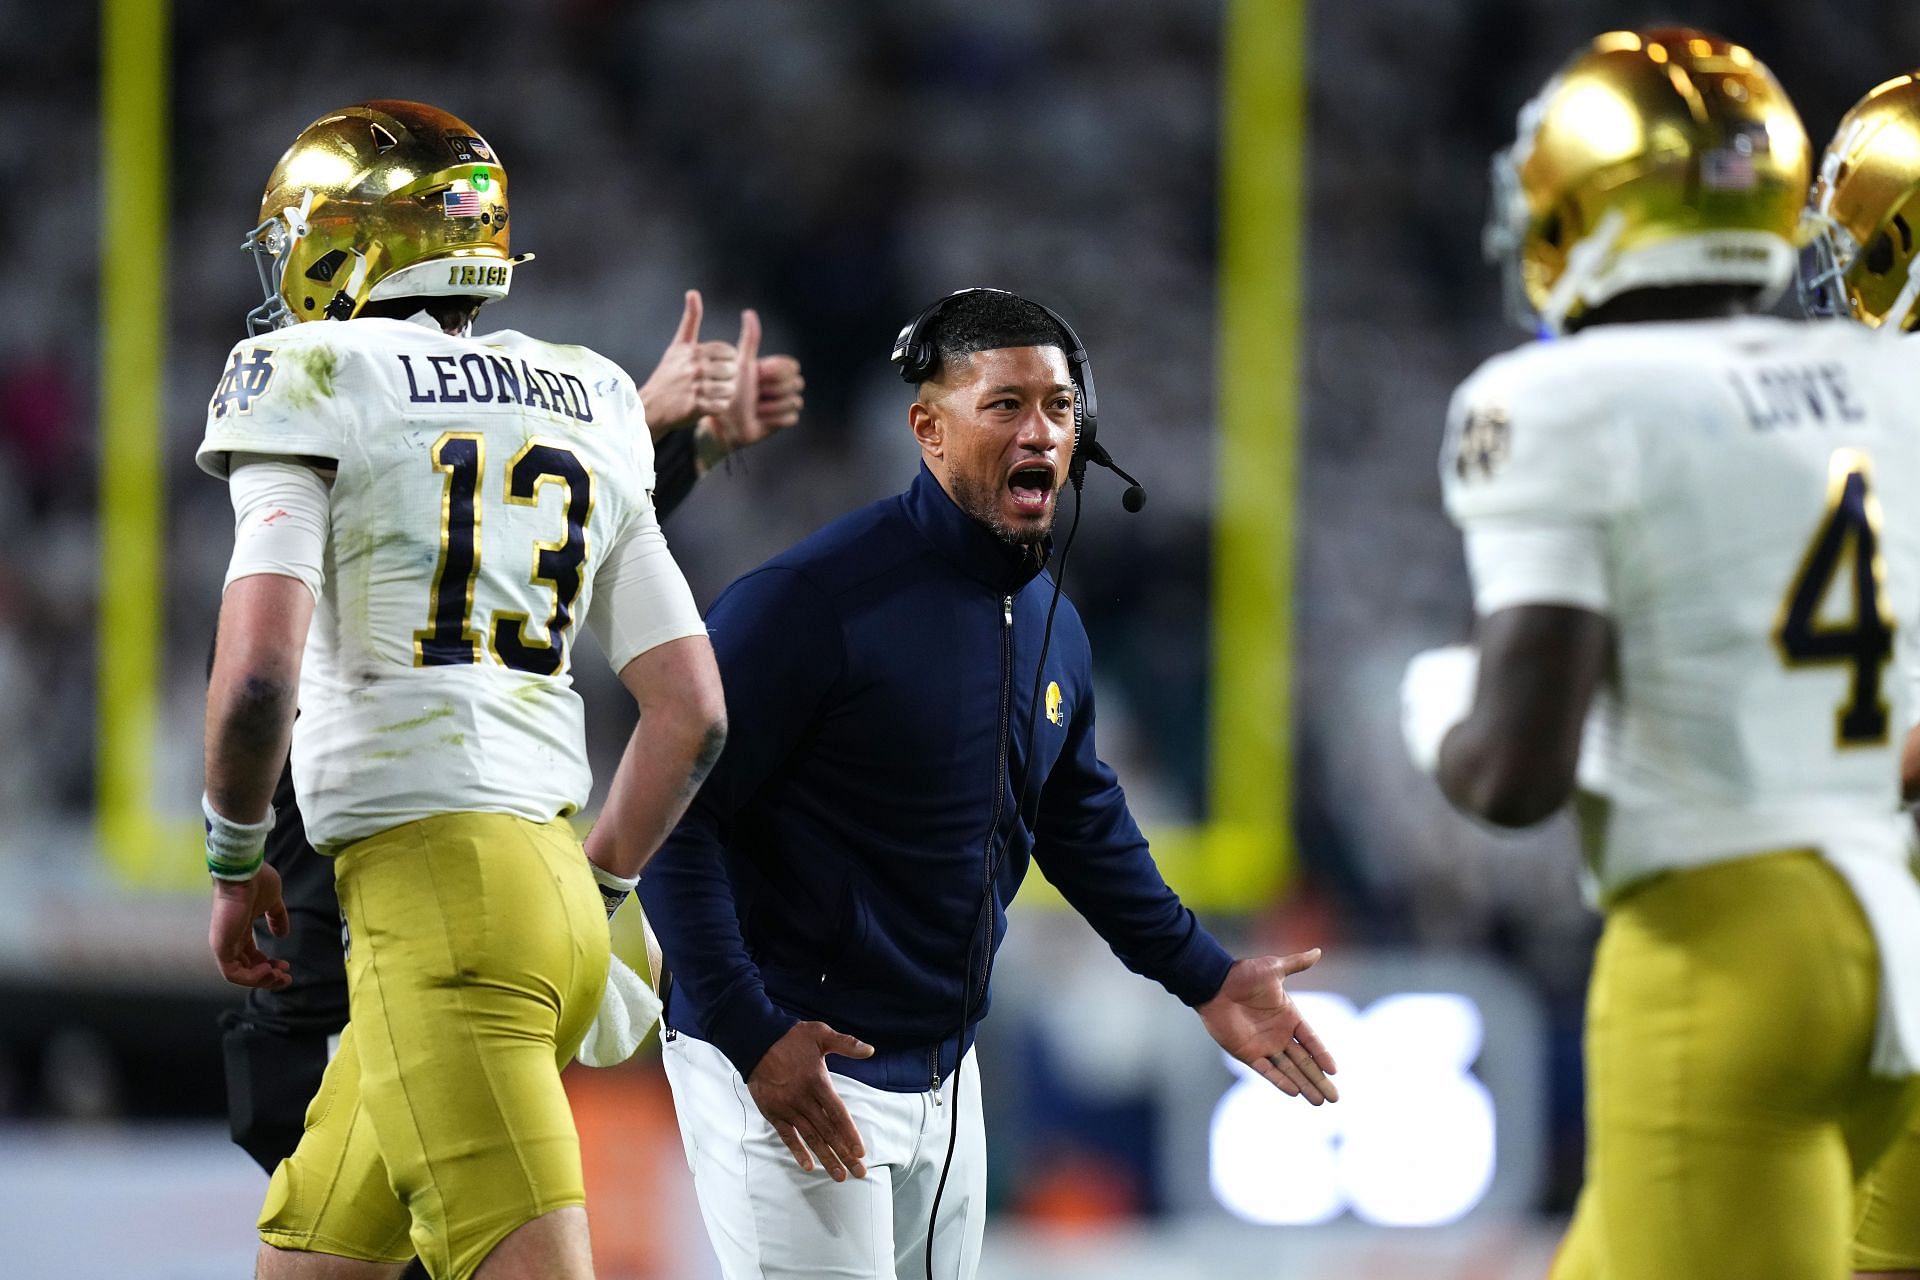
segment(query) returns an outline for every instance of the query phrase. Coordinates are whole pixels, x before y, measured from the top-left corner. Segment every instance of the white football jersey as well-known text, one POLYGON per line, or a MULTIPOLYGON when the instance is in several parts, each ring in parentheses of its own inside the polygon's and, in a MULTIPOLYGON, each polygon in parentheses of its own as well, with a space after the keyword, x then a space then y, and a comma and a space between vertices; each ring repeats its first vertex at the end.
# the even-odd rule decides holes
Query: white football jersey
MULTIPOLYGON (((232 454, 268 454, 306 460, 332 475, 324 580, 305 650, 293 750, 296 790, 311 842, 328 852, 400 823, 452 811, 507 812, 543 822, 582 807, 590 789, 581 704, 568 674, 571 646, 594 600, 595 578, 638 526, 652 527, 653 450, 635 385, 621 368, 585 348, 545 343, 511 331, 460 339, 405 320, 362 319, 296 325, 236 344, 209 408, 199 465, 224 477, 232 454)), ((667 631, 698 635, 698 616, 688 595, 667 631)))
POLYGON ((1590 816, 1587 846, 1604 896, 1659 870, 1799 847, 1900 861, 1908 844, 1898 791, 1900 743, 1911 720, 1902 660, 1920 635, 1920 399, 1895 343, 1860 326, 1753 319, 1598 327, 1568 339, 1532 344, 1488 362, 1455 393, 1441 468, 1448 511, 1465 534, 1481 614, 1518 604, 1567 604, 1607 614, 1616 632, 1617 666, 1597 705, 1582 763, 1582 780, 1604 795, 1590 816))

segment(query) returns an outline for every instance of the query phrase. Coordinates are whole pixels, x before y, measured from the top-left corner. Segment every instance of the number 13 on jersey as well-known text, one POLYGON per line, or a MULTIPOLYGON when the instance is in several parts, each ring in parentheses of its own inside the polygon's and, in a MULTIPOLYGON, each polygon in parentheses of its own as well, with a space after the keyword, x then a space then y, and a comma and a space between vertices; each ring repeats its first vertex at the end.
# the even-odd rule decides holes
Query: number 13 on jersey
MULTIPOLYGON (((535 543, 530 583, 550 590, 553 604, 538 641, 527 636, 528 612, 497 609, 485 645, 497 660, 510 669, 553 676, 565 666, 565 650, 588 549, 587 526, 593 502, 591 473, 573 452, 558 445, 529 441, 508 465, 505 501, 515 505, 537 505, 542 484, 557 483, 565 495, 566 530, 559 540, 535 543)), ((480 567, 481 489, 485 467, 485 439, 476 432, 446 432, 436 442, 430 454, 434 468, 446 476, 441 512, 440 549, 431 595, 429 626, 414 635, 415 666, 463 665, 478 662, 483 637, 473 626, 474 593, 480 567)))
POLYGON ((1865 453, 1854 449, 1839 449, 1831 456, 1826 512, 1785 598, 1773 639, 1787 665, 1846 665, 1852 669, 1848 696, 1836 713, 1836 739, 1842 747, 1886 744, 1890 708, 1881 691, 1885 668, 1893 650, 1894 621, 1886 600, 1884 559, 1880 548, 1881 510, 1871 484, 1871 462, 1865 453), (1839 588, 1851 595, 1851 613, 1838 622, 1822 620, 1822 607, 1845 571, 1839 588))

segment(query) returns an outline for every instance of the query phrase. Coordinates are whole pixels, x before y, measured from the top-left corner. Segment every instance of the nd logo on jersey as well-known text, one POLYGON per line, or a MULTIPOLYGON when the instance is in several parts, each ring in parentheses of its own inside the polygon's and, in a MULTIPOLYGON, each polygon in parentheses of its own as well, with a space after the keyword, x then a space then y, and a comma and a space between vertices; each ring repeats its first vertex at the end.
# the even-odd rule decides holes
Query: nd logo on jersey
POLYGON ((1057 726, 1063 723, 1064 711, 1063 698, 1060 687, 1057 682, 1048 682, 1045 698, 1045 711, 1049 722, 1057 726))
POLYGON ((1454 461, 1455 470, 1460 479, 1490 478, 1506 459, 1511 448, 1509 416, 1499 407, 1477 407, 1469 413, 1457 437, 1454 461))
POLYGON ((257 348, 244 354, 236 350, 209 405, 211 415, 216 418, 227 417, 230 411, 235 414, 249 414, 254 399, 264 394, 274 374, 274 367, 266 351, 257 348))

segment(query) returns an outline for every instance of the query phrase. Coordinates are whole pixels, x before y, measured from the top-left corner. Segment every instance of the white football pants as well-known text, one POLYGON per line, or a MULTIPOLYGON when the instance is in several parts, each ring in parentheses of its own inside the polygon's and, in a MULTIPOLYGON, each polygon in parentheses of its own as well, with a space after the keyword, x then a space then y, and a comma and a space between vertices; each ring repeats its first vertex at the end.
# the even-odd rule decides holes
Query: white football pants
MULTIPOLYGON (((925 1280, 929 1217, 948 1145, 955 1089, 951 1079, 938 1092, 894 1093, 831 1075, 864 1143, 867 1177, 836 1184, 820 1167, 805 1173, 752 1100, 741 1077, 719 1049, 681 1034, 663 1042, 663 1058, 703 1219, 726 1280, 783 1280, 788 1277, 826 1277, 835 1280, 925 1280)), ((985 1218, 985 1148, 977 1065, 970 1051, 960 1072, 958 1143, 932 1237, 934 1280, 972 1280, 978 1268, 985 1218)))

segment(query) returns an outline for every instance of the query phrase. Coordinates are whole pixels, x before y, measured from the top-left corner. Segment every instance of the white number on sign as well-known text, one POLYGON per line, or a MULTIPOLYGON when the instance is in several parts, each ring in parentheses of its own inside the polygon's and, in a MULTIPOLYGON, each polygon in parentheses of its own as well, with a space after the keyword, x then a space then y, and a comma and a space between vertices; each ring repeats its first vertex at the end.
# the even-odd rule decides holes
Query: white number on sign
POLYGON ((1314 1108, 1287 1096, 1237 1062, 1228 1060, 1238 1078, 1215 1107, 1210 1134, 1210 1173, 1214 1196, 1230 1213, 1268 1226, 1324 1223, 1349 1210, 1365 1222, 1389 1226, 1429 1226, 1455 1221, 1479 1203, 1492 1184, 1495 1164, 1495 1116, 1491 1094, 1470 1071, 1484 1040, 1480 1010, 1468 997, 1449 993, 1402 994, 1381 999, 1362 1012, 1341 996, 1305 991, 1294 1000, 1340 1062, 1340 1103, 1314 1108))

